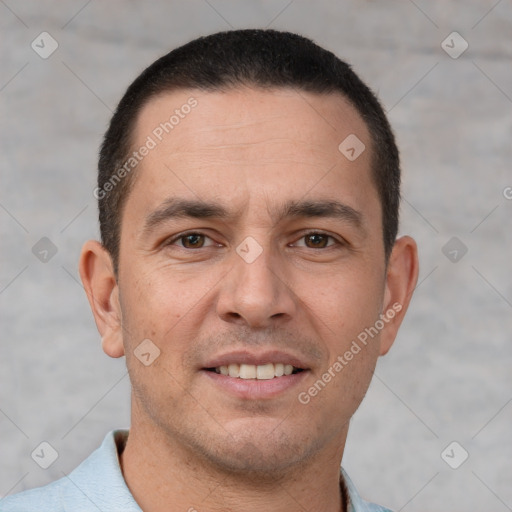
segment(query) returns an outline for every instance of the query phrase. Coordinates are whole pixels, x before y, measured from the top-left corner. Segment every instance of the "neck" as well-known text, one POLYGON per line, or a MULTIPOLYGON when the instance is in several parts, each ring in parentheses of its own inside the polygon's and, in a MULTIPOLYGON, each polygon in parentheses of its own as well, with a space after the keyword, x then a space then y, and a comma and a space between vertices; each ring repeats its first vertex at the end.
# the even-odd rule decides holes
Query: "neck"
POLYGON ((306 461, 299 467, 278 475, 263 475, 232 473, 216 467, 190 450, 164 435, 157 428, 139 422, 132 425, 126 446, 120 458, 123 474, 130 491, 141 508, 146 512, 168 512, 171 504, 173 510, 195 512, 239 511, 250 512, 263 510, 285 512, 303 509, 312 512, 345 512, 345 507, 340 489, 340 464, 347 432, 345 431, 341 443, 339 438, 314 459, 306 461))

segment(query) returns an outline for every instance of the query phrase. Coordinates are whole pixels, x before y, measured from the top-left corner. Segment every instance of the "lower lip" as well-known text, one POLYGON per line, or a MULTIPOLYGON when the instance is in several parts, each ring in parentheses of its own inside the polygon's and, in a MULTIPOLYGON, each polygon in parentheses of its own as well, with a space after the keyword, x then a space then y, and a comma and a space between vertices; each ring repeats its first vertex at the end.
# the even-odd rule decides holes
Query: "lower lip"
POLYGON ((240 398, 249 400, 268 399, 273 398, 299 385, 309 372, 308 369, 298 373, 266 380, 234 378, 206 370, 201 370, 206 377, 211 379, 213 383, 223 389, 223 390, 240 398))

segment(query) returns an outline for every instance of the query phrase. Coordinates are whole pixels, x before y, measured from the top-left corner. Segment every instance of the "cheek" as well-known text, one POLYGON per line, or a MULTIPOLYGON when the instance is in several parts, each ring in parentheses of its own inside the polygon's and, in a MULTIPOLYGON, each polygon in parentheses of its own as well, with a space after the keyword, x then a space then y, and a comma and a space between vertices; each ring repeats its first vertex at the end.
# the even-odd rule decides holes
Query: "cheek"
MULTIPOLYGON (((122 289, 122 304, 125 352, 132 352, 141 341, 147 338, 153 341, 161 351, 160 361, 165 361, 166 367, 175 369, 181 365, 181 361, 190 345, 191 341, 200 334, 205 319, 212 307, 211 297, 221 276, 220 272, 184 272, 169 266, 163 266, 144 271, 127 267, 122 289), (172 346, 172 353, 168 350, 172 346)), ((139 363, 136 359, 133 364, 136 369, 139 363)))
MULTIPOLYGON (((336 361, 342 365, 339 373, 333 379, 333 398, 336 403, 343 404, 351 417, 364 398, 372 378, 375 368, 378 356, 377 344, 364 346, 359 344, 360 351, 356 353, 353 349, 344 352, 336 361), (354 355, 348 357, 349 353, 354 355)), ((337 366, 337 370, 341 367, 337 366)))
POLYGON ((346 269, 336 274, 325 276, 321 279, 305 280, 301 288, 300 297, 307 307, 320 322, 324 326, 322 330, 329 332, 328 336, 335 343, 337 339, 341 350, 348 337, 353 338, 367 327, 373 325, 381 311, 384 291, 381 277, 367 270, 366 272, 359 269, 346 269))
POLYGON ((136 318, 138 322, 148 322, 156 329, 160 324, 163 328, 167 328, 190 311, 194 306, 209 290, 208 284, 202 279, 196 279, 185 278, 178 272, 169 268, 156 268, 146 272, 132 272, 130 276, 139 276, 126 282, 129 298, 124 302, 130 311, 132 318, 136 318))

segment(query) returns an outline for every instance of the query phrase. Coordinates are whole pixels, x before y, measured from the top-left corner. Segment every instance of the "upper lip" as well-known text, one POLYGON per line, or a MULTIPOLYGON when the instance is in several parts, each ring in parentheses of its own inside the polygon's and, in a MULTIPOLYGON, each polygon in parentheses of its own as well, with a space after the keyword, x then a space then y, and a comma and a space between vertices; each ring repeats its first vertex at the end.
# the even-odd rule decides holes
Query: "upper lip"
POLYGON ((285 351, 273 350, 260 351, 256 353, 245 350, 240 351, 235 351, 215 356, 207 361, 203 368, 217 368, 221 366, 228 366, 231 364, 238 364, 261 365, 271 363, 278 364, 276 363, 289 364, 297 368, 305 370, 309 368, 307 363, 296 356, 285 351))

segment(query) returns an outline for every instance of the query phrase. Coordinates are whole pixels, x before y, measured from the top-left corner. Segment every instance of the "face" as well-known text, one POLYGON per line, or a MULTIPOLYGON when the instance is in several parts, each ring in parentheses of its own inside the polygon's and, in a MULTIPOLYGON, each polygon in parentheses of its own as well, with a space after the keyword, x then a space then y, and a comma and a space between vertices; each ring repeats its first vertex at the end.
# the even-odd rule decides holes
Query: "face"
POLYGON ((170 443, 185 447, 192 455, 224 469, 263 472, 283 470, 327 451, 339 453, 351 418, 367 390, 378 355, 388 349, 397 328, 398 317, 378 324, 379 316, 392 309, 393 298, 384 257, 380 200, 370 173, 371 142, 368 130, 354 108, 343 97, 282 90, 265 91, 243 89, 222 93, 187 91, 170 93, 151 100, 139 116, 133 147, 143 146, 150 135, 157 143, 138 165, 134 182, 123 211, 118 279, 115 291, 118 323, 108 329, 107 353, 125 356, 133 388, 133 423, 148 427, 170 443), (193 96, 197 104, 159 141, 155 129, 193 96), (337 149, 348 135, 355 134, 367 147, 353 162, 337 149), (148 339, 144 350, 147 366, 136 357, 139 344, 148 339), (363 342, 363 332, 371 327, 379 332, 363 342))

